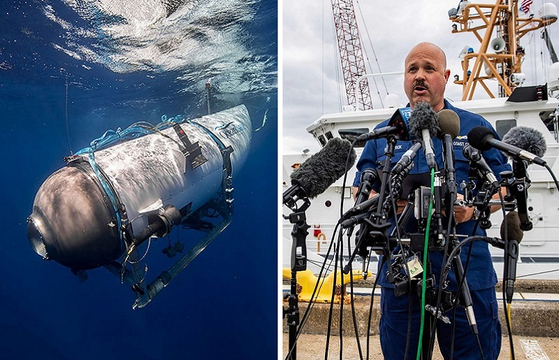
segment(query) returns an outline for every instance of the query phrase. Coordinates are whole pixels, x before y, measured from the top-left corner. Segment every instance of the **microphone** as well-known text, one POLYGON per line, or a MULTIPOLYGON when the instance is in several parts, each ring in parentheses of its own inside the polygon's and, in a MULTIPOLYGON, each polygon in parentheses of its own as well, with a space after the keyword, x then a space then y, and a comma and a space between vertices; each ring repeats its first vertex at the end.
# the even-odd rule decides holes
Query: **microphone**
POLYGON ((355 151, 349 141, 339 138, 333 138, 317 153, 313 155, 291 174, 291 180, 292 186, 283 193, 283 204, 289 204, 295 202, 297 198, 314 198, 322 193, 332 184, 338 179, 345 174, 348 155, 351 151, 349 158, 348 168, 352 167, 355 161, 356 157, 355 151))
POLYGON ((501 151, 510 157, 536 163, 541 166, 546 166, 546 162, 541 157, 545 151, 545 141, 542 134, 530 128, 524 127, 519 127, 513 128, 505 135, 509 142, 501 141, 496 139, 492 130, 486 127, 478 126, 472 129, 468 134, 468 140, 471 145, 483 151, 488 150, 493 147, 501 151), (529 148, 538 152, 539 156, 530 152, 525 150, 529 148))
POLYGON ((453 140, 460 133, 460 120, 458 115, 453 111, 449 109, 444 109, 437 113, 440 128, 436 136, 443 141, 445 171, 447 180, 448 189, 451 194, 456 194, 456 180, 454 162, 453 140))
POLYGON ((458 114, 452 110, 448 109, 443 109, 437 113, 440 128, 437 135, 438 139, 443 139, 445 134, 449 134, 453 140, 455 138, 460 134, 460 120, 458 114))
POLYGON ((505 287, 505 291, 507 302, 511 304, 514 291, 514 283, 516 279, 516 270, 519 253, 519 244, 523 237, 523 232, 521 228, 521 223, 519 215, 516 211, 511 211, 506 216, 501 225, 500 235, 503 240, 505 240, 507 257, 505 260, 505 265, 503 282, 505 287), (505 237, 505 227, 508 234, 508 241, 505 237))
POLYGON ((367 168, 361 173, 360 182, 356 195, 355 205, 357 205, 368 199, 371 190, 373 185, 377 179, 377 173, 375 169, 367 168))
MULTIPOLYGON (((542 133, 533 128, 522 126, 518 126, 509 130, 503 137, 503 142, 521 149, 539 158, 543 157, 547 149, 545 140, 542 133)), ((545 165, 545 160, 543 165, 545 165)))
POLYGON ((363 213, 368 211, 368 209, 377 204, 379 200, 379 194, 375 194, 374 196, 360 203, 356 203, 353 207, 348 210, 342 215, 342 219, 345 220, 354 215, 357 214, 363 213))
POLYGON ((469 161, 473 162, 481 173, 491 184, 495 186, 498 184, 498 180, 478 149, 477 149, 469 144, 466 144, 463 148, 463 154, 469 161))
POLYGON ((366 141, 377 138, 386 137, 390 135, 398 135, 400 140, 408 140, 409 138, 408 120, 409 120, 411 112, 411 108, 399 108, 393 115, 389 121, 388 126, 375 129, 372 132, 358 136, 355 141, 366 141))
POLYGON ((430 169, 434 169, 436 166, 435 156, 433 151, 433 147, 431 138, 437 135, 440 129, 436 114, 428 103, 421 102, 417 104, 410 117, 409 124, 409 128, 410 134, 415 136, 417 138, 421 138, 423 139, 425 155, 427 160, 427 163, 430 169))
POLYGON ((400 159, 396 164, 391 171, 391 174, 398 174, 400 173, 410 165, 415 157, 417 153, 417 152, 422 146, 421 142, 416 142, 413 146, 404 153, 400 159))
POLYGON ((377 194, 370 198, 371 199, 366 200, 350 209, 345 213, 343 215, 341 219, 341 227, 345 228, 349 227, 361 222, 366 218, 370 217, 369 209, 374 206, 376 206, 379 200, 380 195, 377 194))
POLYGON ((512 239, 516 240, 520 243, 523 238, 524 231, 520 228, 521 223, 519 215, 516 211, 510 211, 506 216, 501 225, 500 232, 501 238, 505 240, 505 226, 508 234, 508 239, 512 239))
POLYGON ((400 129, 398 127, 394 126, 385 126, 387 127, 383 127, 376 129, 375 129, 369 133, 360 135, 356 139, 356 141, 369 141, 369 140, 396 134, 398 133, 400 129))

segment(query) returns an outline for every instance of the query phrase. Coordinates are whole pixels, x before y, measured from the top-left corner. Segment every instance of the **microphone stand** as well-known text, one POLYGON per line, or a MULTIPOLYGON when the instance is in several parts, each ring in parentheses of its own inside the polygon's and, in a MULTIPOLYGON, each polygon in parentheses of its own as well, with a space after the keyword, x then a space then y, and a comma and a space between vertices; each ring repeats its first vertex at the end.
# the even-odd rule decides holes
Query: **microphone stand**
MULTIPOLYGON (((457 186, 454 162, 453 144, 451 135, 445 134, 443 138, 444 164, 445 179, 447 190, 450 195, 446 207, 448 221, 455 227, 455 220, 453 214, 453 208, 457 195, 457 186)), ((479 336, 475 315, 472 304, 472 300, 468 284, 465 276, 462 262, 460 256, 460 251, 452 259, 452 267, 455 274, 457 284, 459 285, 459 300, 465 308, 467 318, 473 333, 476 337, 479 336)), ((458 238, 454 236, 452 241, 450 241, 450 233, 446 232, 442 233, 437 234, 442 241, 441 245, 447 245, 448 253, 451 253, 458 244, 458 238)), ((433 350, 434 342, 432 342, 430 336, 423 339, 423 344, 429 344, 423 348, 423 355, 430 359, 433 350)), ((433 326, 436 326, 436 321, 439 317, 439 313, 442 309, 436 308, 434 315, 426 311, 426 313, 433 316, 433 326)), ((442 193, 436 191, 435 196, 435 205, 440 207, 441 197, 442 193)), ((424 334, 430 333, 434 330, 429 328, 424 334)), ((438 222, 440 223, 439 231, 442 230, 442 222, 438 222)), ((440 288, 444 284, 439 284, 440 288)))
MULTIPOLYGON (((370 246, 374 250, 382 250, 385 256, 390 256, 390 246, 386 232, 391 226, 383 212, 385 199, 387 195, 387 185, 391 170, 391 159, 394 155, 397 139, 397 135, 390 135, 386 138, 387 144, 385 154, 385 161, 383 165, 380 191, 378 195, 378 205, 369 218, 365 218, 363 223, 359 231, 356 246, 348 261, 348 264, 344 267, 343 272, 347 275, 351 270, 351 264, 357 253, 365 259, 370 251, 366 248, 370 246), (365 239, 369 237, 372 238, 371 243, 365 239), (382 239, 379 244, 378 238, 382 239)), ((390 275, 392 272, 391 262, 387 261, 388 270, 390 275)))
MULTIPOLYGON (((467 318, 473 333, 476 337, 479 336, 473 305, 469 288, 464 272, 464 271, 459 251, 452 260, 453 269, 455 273, 457 284, 461 287, 458 289, 460 292, 460 300, 465 308, 467 318)), ((453 209, 454 203, 456 199, 457 189, 454 164, 454 155, 452 147, 453 147, 451 135, 445 133, 444 138, 445 162, 445 166, 447 178, 447 187, 450 194, 450 203, 447 208, 449 212, 449 219, 455 224, 454 216, 450 213, 453 209)), ((451 243, 451 251, 459 243, 456 237, 451 243)), ((450 233, 445 235, 449 237, 450 233)))
MULTIPOLYGON (((449 221, 454 221, 453 214, 453 205, 456 198, 457 189, 454 162, 454 156, 452 138, 450 134, 444 134, 443 141, 444 169, 444 175, 448 192, 450 193, 446 207, 447 217, 449 221)), ((450 234, 443 230, 441 213, 443 193, 441 183, 441 179, 435 175, 434 194, 434 202, 435 208, 434 215, 436 222, 436 232, 437 239, 433 247, 440 250, 444 249, 447 250, 450 244, 449 240, 450 234)), ((436 327, 436 323, 443 313, 438 304, 433 313, 424 308, 425 316, 430 315, 433 320, 425 322, 426 329, 425 329, 422 341, 422 357, 425 359, 430 359, 433 352, 434 342, 431 335, 436 327)), ((443 284, 439 284, 439 294, 442 290, 443 284)), ((435 162, 435 174, 437 171, 437 165, 435 162)), ((438 301, 440 295, 436 297, 438 301)), ((421 285, 426 287, 426 284, 421 285)), ((460 260, 458 255, 458 262, 460 260)))
MULTIPOLYGON (((467 318, 473 333, 476 337, 479 336, 473 305, 469 288, 465 275, 459 251, 452 260, 453 268, 455 273, 457 284, 461 287, 458 289, 460 292, 460 300, 465 308, 467 318)), ((445 166, 447 170, 447 186, 451 194, 451 202, 449 205, 449 212, 453 210, 453 205, 456 198, 457 188, 454 164, 454 155, 452 151, 452 140, 449 134, 444 134, 445 154, 445 166)), ((456 236, 451 244, 453 249, 458 243, 456 236)), ((454 216, 448 216, 452 219, 453 225, 455 221, 454 216)), ((451 234, 447 234, 448 237, 451 234)))
MULTIPOLYGON (((525 160, 513 160, 513 171, 514 179, 510 180, 510 172, 506 184, 509 193, 516 199, 516 205, 520 222, 519 226, 521 230, 528 231, 532 229, 533 225, 527 213, 527 190, 530 186, 530 180, 527 173, 527 165, 525 160)), ((503 239, 505 243, 504 250, 504 261, 503 284, 505 291, 507 303, 511 304, 513 296, 514 285, 516 278, 516 271, 519 253, 519 239, 512 239, 507 233, 507 238, 503 239)), ((506 216, 503 221, 506 221, 506 216)))
MULTIPOLYGON (((289 216, 283 216, 293 224, 293 229, 291 233, 293 241, 292 245, 291 264, 291 274, 289 304, 288 308, 284 310, 284 316, 289 327, 289 360, 296 360, 296 352, 297 330, 300 322, 298 302, 297 285, 297 272, 306 270, 307 266, 307 255, 306 238, 308 234, 309 225, 307 224, 305 211, 310 206, 310 202, 308 198, 304 196, 302 205, 297 209, 296 201, 291 202, 289 207, 293 211, 289 216)), ((284 204, 286 203, 284 198, 284 204)))

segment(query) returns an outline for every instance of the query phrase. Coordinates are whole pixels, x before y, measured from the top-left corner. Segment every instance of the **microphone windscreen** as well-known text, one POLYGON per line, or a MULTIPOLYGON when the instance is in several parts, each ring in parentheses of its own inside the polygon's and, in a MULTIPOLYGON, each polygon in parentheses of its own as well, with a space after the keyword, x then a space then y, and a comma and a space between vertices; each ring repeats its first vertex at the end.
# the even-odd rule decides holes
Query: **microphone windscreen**
POLYGON ((440 138, 443 138, 445 134, 451 135, 452 139, 456 138, 460 131, 460 120, 458 114, 452 110, 448 109, 444 109, 438 112, 438 118, 440 129, 439 133, 436 135, 440 138))
POLYGON ((502 141, 508 144, 519 148, 529 152, 539 157, 543 157, 546 151, 546 143, 542 133, 537 130, 533 128, 522 126, 516 126, 518 127, 511 128, 504 136, 502 141))
POLYGON ((508 239, 514 240, 521 241, 523 237, 523 231, 520 227, 520 219, 518 213, 515 211, 510 211, 506 216, 505 220, 501 224, 500 234, 502 239, 505 239, 505 234, 504 232, 505 226, 507 227, 508 239))
POLYGON ((485 151, 491 149, 491 145, 486 139, 487 137, 494 138, 494 135, 491 129, 483 126, 477 126, 472 129, 468 134, 468 142, 474 147, 482 151, 485 151))
POLYGON ((428 103, 422 102, 417 104, 411 114, 409 121, 409 132, 417 138, 422 138, 422 130, 428 129, 431 137, 435 137, 440 130, 439 125, 436 114, 428 103))
POLYGON ((314 198, 324 192, 328 187, 345 174, 346 170, 353 166, 356 158, 356 154, 349 141, 339 138, 333 138, 317 153, 313 155, 291 174, 292 184, 300 185, 305 191, 309 198, 314 198), (350 155, 349 162, 346 169, 346 164, 349 153, 350 155))

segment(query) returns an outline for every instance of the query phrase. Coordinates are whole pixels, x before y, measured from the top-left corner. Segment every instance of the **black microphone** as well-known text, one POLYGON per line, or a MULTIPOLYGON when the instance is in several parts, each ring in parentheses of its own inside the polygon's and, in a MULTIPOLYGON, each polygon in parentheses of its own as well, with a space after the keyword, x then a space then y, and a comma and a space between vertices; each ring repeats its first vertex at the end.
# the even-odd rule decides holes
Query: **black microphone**
POLYGON ((384 137, 397 134, 400 130, 398 127, 394 126, 385 126, 387 127, 383 127, 376 129, 375 129, 369 133, 360 135, 356 139, 356 141, 367 141, 373 139, 384 137))
POLYGON ((375 169, 367 168, 362 171, 360 178, 360 184, 357 191, 356 196, 355 205, 357 205, 368 199, 373 185, 376 181, 378 176, 377 177, 377 172, 375 169))
POLYGON ((469 144, 466 144, 463 148, 463 154, 469 161, 473 162, 478 169, 481 173, 491 184, 495 186, 498 184, 498 180, 478 149, 477 149, 469 144))
POLYGON ((527 175, 527 169, 526 169, 528 162, 524 160, 513 159, 513 172, 515 179, 513 183, 509 185, 509 189, 516 201, 516 207, 518 211, 518 215, 520 222, 520 229, 528 231, 533 228, 533 224, 528 214, 528 193, 527 191, 530 186, 530 181, 527 175))
POLYGON ((478 126, 472 129, 468 134, 468 140, 471 145, 483 151, 488 150, 493 147, 505 153, 507 156, 528 161, 533 162, 541 166, 545 166, 546 162, 538 156, 530 152, 525 150, 529 148, 539 150, 543 149, 541 144, 543 141, 543 148, 545 153, 545 141, 541 133, 530 130, 526 127, 517 127, 513 128, 505 135, 510 143, 496 139, 492 130, 486 127, 478 126))
POLYGON ((362 202, 357 204, 353 207, 348 210, 342 215, 342 219, 345 220, 352 216, 356 214, 360 214, 368 211, 371 207, 376 205, 378 203, 380 194, 377 194, 372 197, 362 202))
POLYGON ((413 146, 404 153, 400 159, 396 164, 391 171, 391 174, 398 174, 408 167, 415 157, 418 151, 422 146, 421 142, 416 142, 413 146))
POLYGON ((384 137, 391 135, 398 135, 399 140, 409 140, 409 135, 408 120, 410 116, 411 110, 410 108, 401 108, 396 111, 388 122, 388 126, 375 129, 372 132, 358 136, 355 141, 367 141, 373 139, 384 137))
POLYGON ((377 205, 380 196, 381 195, 377 194, 369 199, 355 206, 344 213, 341 219, 341 226, 345 228, 355 225, 361 222, 366 218, 370 217, 370 208, 377 205))
POLYGON ((313 155, 291 174, 291 180, 292 186, 283 193, 283 204, 293 203, 295 198, 314 198, 327 190, 328 187, 345 174, 348 154, 350 154, 349 162, 347 165, 348 169, 352 167, 355 161, 356 155, 351 143, 347 140, 339 138, 333 138, 317 153, 313 155))
MULTIPOLYGON (((520 220, 520 228, 523 230, 531 230, 533 225, 528 215, 527 208, 527 189, 530 183, 526 173, 526 167, 529 162, 535 163, 541 166, 546 166, 546 162, 541 157, 545 154, 546 148, 545 140, 542 133, 532 128, 522 126, 513 128, 506 133, 502 142, 494 139, 493 134, 487 134, 486 130, 482 130, 472 135, 481 138, 486 137, 485 143, 498 149, 514 160, 513 165, 513 170, 515 177, 523 183, 516 184, 512 190, 517 202, 517 207, 520 220)), ((471 133, 478 128, 473 128, 471 133)), ((471 143, 475 146, 472 139, 471 143)), ((467 137, 470 138, 470 133, 467 137)))
POLYGON ((409 122, 409 128, 410 134, 414 135, 417 138, 423 139, 423 145, 428 165, 430 169, 434 169, 436 166, 436 162, 431 138, 437 135, 440 129, 436 113, 433 110, 429 104, 423 102, 417 104, 412 112, 409 122))
POLYGON ((503 281, 505 288, 506 299, 508 303, 512 302, 514 290, 514 283, 516 279, 516 271, 519 252, 519 244, 523 237, 523 232, 521 228, 521 223, 519 215, 516 211, 511 211, 506 216, 501 225, 500 233, 502 238, 505 242, 507 248, 505 253, 507 256, 505 260, 505 265, 503 281), (506 240, 505 233, 505 228, 508 236, 506 240))
POLYGON ((504 250, 505 248, 505 243, 503 239, 495 237, 483 237, 482 240, 497 248, 504 250))

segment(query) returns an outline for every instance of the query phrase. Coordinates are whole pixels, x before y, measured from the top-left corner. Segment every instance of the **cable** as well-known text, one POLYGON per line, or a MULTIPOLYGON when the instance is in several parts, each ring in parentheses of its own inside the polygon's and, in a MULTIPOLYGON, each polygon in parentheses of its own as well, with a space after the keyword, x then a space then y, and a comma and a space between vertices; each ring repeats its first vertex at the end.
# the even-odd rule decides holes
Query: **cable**
MULTIPOLYGON (((325 360, 329 359, 328 358, 328 354, 331 332, 332 322, 333 308, 335 297, 335 289, 337 282, 337 275, 338 263, 337 261, 338 255, 341 263, 343 260, 343 254, 341 250, 343 247, 343 242, 341 239, 343 238, 343 234, 341 231, 338 236, 337 246, 334 252, 334 264, 333 289, 330 304, 328 316, 327 330, 327 334, 325 350, 325 360)), ((340 340, 340 357, 343 351, 342 328, 342 323, 343 315, 342 317, 343 305, 343 291, 342 293, 340 307, 340 328, 339 326, 340 334, 339 332, 340 340)), ((343 284, 343 278, 343 274, 340 274, 342 277, 341 283, 343 284)))
MULTIPOLYGON (((503 276, 502 287, 503 305, 509 341, 510 352, 511 360, 515 360, 514 346, 511 321, 510 303, 507 304, 506 297, 507 299, 506 292, 505 280, 503 276)), ((510 265, 508 253, 508 248, 507 244, 509 240, 508 237, 508 227, 505 220, 504 233, 504 239, 505 243, 504 250, 504 264, 503 275, 507 274, 508 268, 510 265)), ((502 194, 499 190, 499 196, 501 203, 501 207, 503 215, 503 219, 506 219, 506 213, 504 205, 504 199, 502 194)))
MULTIPOLYGON (((316 294, 320 291, 324 281, 322 281, 325 269, 329 269, 330 265, 327 266, 328 261, 333 249, 334 249, 334 255, 333 259, 334 263, 334 288, 336 284, 337 272, 337 267, 336 254, 340 254, 338 250, 341 246, 335 247, 335 241, 331 241, 320 270, 317 282, 314 288, 307 308, 300 323, 297 331, 295 345, 310 315, 310 312, 315 303, 314 299, 316 294)), ((340 214, 343 214, 344 191, 347 180, 347 173, 354 143, 347 155, 346 164, 346 170, 344 174, 343 183, 341 194, 341 199, 340 214)), ((328 327, 327 340, 325 356, 327 357, 329 342, 331 319, 331 311, 330 313, 328 327)), ((339 224, 336 224, 333 234, 333 239, 335 238, 339 228, 339 224)), ((294 348, 290 348, 286 357, 286 360, 290 358, 294 348)), ((340 256, 340 261, 343 261, 343 252, 340 256)), ((342 239, 343 234, 340 231, 339 238, 342 239)), ((333 291, 333 296, 335 292, 333 291)), ((333 304, 333 297, 332 301, 333 304)))
POLYGON ((559 183, 557 179, 552 171, 548 165, 547 164, 543 166, 545 166, 545 167, 548 171, 552 177, 554 182, 557 189, 558 191, 559 189, 559 183))
MULTIPOLYGON (((421 351, 422 341, 424 329, 426 297, 426 275, 427 271, 423 271, 422 278, 421 301, 421 321, 417 355, 415 360, 420 360, 421 356, 421 351)), ((425 232, 425 236, 423 256, 423 265, 427 264, 428 250, 428 244, 429 236, 433 205, 432 197, 431 195, 429 206, 429 215, 427 219, 427 223, 425 232)), ((431 172, 431 194, 434 195, 434 170, 432 167, 431 172)))
MULTIPOLYGON (((404 261, 405 269, 408 275, 406 281, 407 279, 408 291, 408 319, 407 328, 406 345, 404 355, 404 359, 407 359, 411 340, 412 316, 413 311, 412 300, 412 290, 411 275, 409 267, 408 261, 404 261)), ((402 237, 400 232, 400 228, 398 225, 398 220, 395 221, 396 236, 399 247, 401 252, 404 259, 408 259, 409 255, 404 246, 402 242, 402 237)), ((396 197, 395 193, 399 192, 399 190, 395 191, 392 187, 392 180, 389 184, 389 193, 392 194, 391 199, 394 219, 398 218, 398 206, 396 201, 396 197)))
MULTIPOLYGON (((430 351, 429 357, 431 357, 433 351, 436 332, 437 325, 437 321, 439 317, 439 311, 442 307, 441 303, 442 299, 443 287, 443 282, 441 281, 437 290, 437 297, 435 305, 435 310, 433 326, 431 330, 429 347, 430 351)), ((440 264, 444 264, 447 260, 447 257, 450 244, 450 235, 453 223, 454 223, 454 215, 453 206, 449 206, 449 210, 447 228, 443 258, 440 264)), ((453 356, 454 340, 454 336, 452 336, 451 351, 451 357, 453 356)), ((454 204, 457 195, 453 195, 455 196, 449 200, 450 204, 454 204)), ((439 278, 442 278, 443 272, 444 267, 441 267, 441 272, 439 278)), ((453 322, 455 325, 455 311, 453 311, 453 322)), ((455 327, 453 325, 453 333, 455 327)))
MULTIPOLYGON (((354 325, 354 329, 356 340, 359 356, 360 359, 363 359, 362 351, 359 337, 359 333, 356 315, 355 308, 354 300, 353 295, 354 297, 353 270, 350 266, 350 286, 351 294, 350 303, 353 323, 354 325)), ((351 254, 351 237, 349 234, 347 239, 348 243, 348 254, 351 254)))
MULTIPOLYGON (((323 272, 326 268, 330 268, 330 265, 326 266, 329 261, 329 255, 332 251, 333 246, 336 244, 333 240, 330 244, 321 267, 318 277, 319 281, 318 280, 313 290, 309 304, 300 322, 299 327, 297 331, 295 345, 305 325, 309 318, 311 310, 315 303, 315 297, 320 290, 323 284, 320 280, 323 276, 322 277, 323 272)), ((287 360, 290 358, 294 348, 290 348, 285 358, 287 360)), ((337 224, 334 230, 334 236, 338 230, 338 226, 337 224)))
MULTIPOLYGON (((337 260, 338 256, 343 269, 343 233, 341 230, 338 235, 337 246, 335 248, 333 260, 334 264, 333 288, 327 326, 327 336, 325 350, 325 359, 327 359, 330 340, 330 334, 332 322, 333 307, 335 296, 335 289, 337 282, 337 268, 338 264, 337 260)), ((343 217, 343 210, 344 196, 347 179, 347 174, 353 147, 353 143, 346 159, 346 171, 344 172, 340 204, 340 217, 343 217)), ((339 275, 342 277, 341 282, 342 286, 340 310, 340 325, 339 329, 340 343, 340 357, 342 356, 343 348, 342 332, 343 320, 343 273, 339 275)), ((332 247, 330 245, 329 252, 332 247)), ((338 228, 338 223, 335 227, 338 228)), ((334 243, 334 241, 330 244, 334 243)))
MULTIPOLYGON (((463 271, 463 275, 458 285, 457 294, 460 294, 464 285, 466 284, 466 275, 468 270, 473 249, 473 241, 469 245, 466 260, 463 271)), ((484 358, 483 350, 478 333, 475 333, 476 340, 478 344, 478 348, 480 352, 482 359, 484 358)), ((453 304, 453 332, 455 331, 456 307, 457 304, 453 304)), ((477 219, 472 230, 471 236, 474 236, 477 230, 477 228, 480 222, 480 219, 477 219)), ((454 335, 452 338, 452 349, 454 346, 454 335)), ((502 196, 499 189, 500 198, 502 198, 502 196)), ((504 208, 504 205, 501 207, 504 208)))
MULTIPOLYGON (((375 281, 373 285, 373 289, 371 295, 371 300, 370 302, 369 313, 367 331, 366 352, 366 359, 368 360, 369 359, 370 349, 370 331, 372 319, 373 306, 374 302, 374 293, 378 284, 378 280, 379 278, 378 273, 376 277, 375 276, 375 281)), ((386 257, 383 257, 381 263, 379 264, 379 268, 382 268, 383 265, 386 260, 386 257)))
MULTIPOLYGON (((343 319, 344 291, 343 287, 344 285, 343 272, 340 272, 340 299, 339 322, 339 346, 340 360, 343 360, 342 356, 343 352, 343 319)), ((338 249, 340 265, 340 269, 343 269, 343 234, 344 233, 340 232, 340 243, 338 249)), ((336 283, 337 285, 336 276, 338 275, 336 270, 335 274, 332 294, 332 298, 331 307, 333 308, 336 291, 336 283)))

